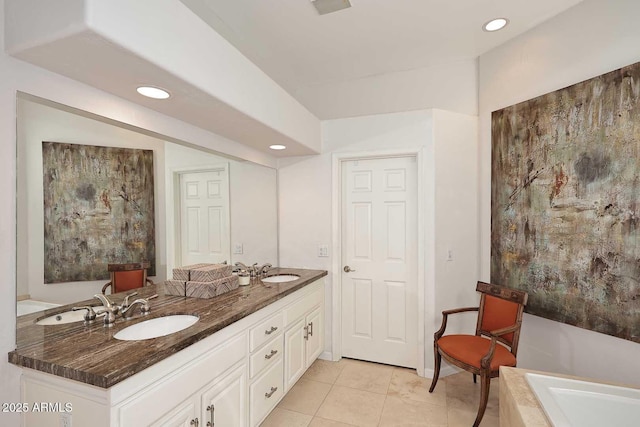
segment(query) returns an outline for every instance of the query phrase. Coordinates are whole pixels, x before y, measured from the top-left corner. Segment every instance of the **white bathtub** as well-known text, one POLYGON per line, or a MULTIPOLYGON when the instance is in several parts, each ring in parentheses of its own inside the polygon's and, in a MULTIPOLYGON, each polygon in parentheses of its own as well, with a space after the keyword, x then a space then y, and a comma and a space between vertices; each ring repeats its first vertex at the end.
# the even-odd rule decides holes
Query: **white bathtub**
POLYGON ((37 300, 27 299, 28 300, 17 301, 17 316, 20 316, 36 312, 45 310, 51 308, 60 306, 60 304, 49 303, 37 300))
POLYGON ((640 389, 620 387, 596 383, 530 373, 526 373, 525 377, 540 402, 552 425, 557 427, 640 427, 640 389))

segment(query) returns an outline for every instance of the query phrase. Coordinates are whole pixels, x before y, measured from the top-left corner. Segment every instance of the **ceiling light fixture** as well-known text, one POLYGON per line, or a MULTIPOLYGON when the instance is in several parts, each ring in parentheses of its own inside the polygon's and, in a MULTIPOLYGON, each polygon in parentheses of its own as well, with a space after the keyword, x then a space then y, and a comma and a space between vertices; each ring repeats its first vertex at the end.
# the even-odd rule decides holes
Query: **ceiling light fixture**
POLYGON ((275 144, 274 145, 270 145, 269 148, 273 150, 282 150, 286 149, 286 147, 285 145, 275 144))
POLYGON ((150 98, 157 99, 166 99, 170 97, 170 93, 163 89, 157 87, 149 86, 141 86, 137 88, 137 92, 142 95, 150 98))
POLYGON ((504 18, 497 18, 492 20, 491 20, 483 25, 482 27, 484 31, 491 32, 497 31, 503 28, 509 23, 508 19, 504 18))

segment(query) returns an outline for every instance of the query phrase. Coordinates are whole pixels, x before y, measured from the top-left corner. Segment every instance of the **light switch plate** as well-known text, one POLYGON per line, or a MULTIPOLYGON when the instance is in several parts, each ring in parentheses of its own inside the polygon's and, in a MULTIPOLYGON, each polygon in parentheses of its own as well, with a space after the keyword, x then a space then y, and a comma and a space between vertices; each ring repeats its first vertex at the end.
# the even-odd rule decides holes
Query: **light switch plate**
POLYGON ((329 252, 328 245, 319 245, 318 248, 318 257, 327 257, 329 256, 329 252))
POLYGON ((243 254, 243 244, 239 243, 241 244, 234 244, 233 249, 233 254, 243 254))

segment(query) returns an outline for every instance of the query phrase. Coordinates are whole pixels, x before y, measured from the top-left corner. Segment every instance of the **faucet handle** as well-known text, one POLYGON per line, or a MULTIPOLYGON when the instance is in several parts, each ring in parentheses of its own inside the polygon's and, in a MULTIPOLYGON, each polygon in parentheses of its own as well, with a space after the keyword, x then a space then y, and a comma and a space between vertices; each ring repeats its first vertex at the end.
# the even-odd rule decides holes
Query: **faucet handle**
POLYGON ((84 316, 84 320, 88 322, 92 321, 96 319, 97 315, 92 306, 83 306, 79 307, 72 307, 72 311, 87 310, 87 312, 84 316))
POLYGON ((121 306, 121 309, 126 309, 129 305, 129 298, 134 296, 138 295, 138 292, 133 292, 125 296, 123 302, 121 306))
POLYGON ((143 314, 145 314, 149 312, 150 311, 149 300, 153 299, 158 297, 158 294, 155 294, 143 300, 145 301, 144 304, 141 305, 140 309, 143 314))

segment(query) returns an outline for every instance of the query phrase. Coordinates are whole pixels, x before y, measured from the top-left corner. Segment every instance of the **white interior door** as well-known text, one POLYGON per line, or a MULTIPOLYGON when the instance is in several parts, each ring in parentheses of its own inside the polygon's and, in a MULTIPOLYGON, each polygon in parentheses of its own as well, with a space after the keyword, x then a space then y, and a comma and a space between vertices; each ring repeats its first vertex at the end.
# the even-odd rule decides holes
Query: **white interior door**
POLYGON ((417 363, 417 164, 415 157, 342 161, 342 272, 341 276, 342 304, 342 355, 346 357, 415 368, 417 363))
POLYGON ((180 173, 180 229, 181 265, 188 265, 198 263, 216 263, 230 261, 229 189, 229 182, 227 165, 209 171, 184 173, 180 173))

